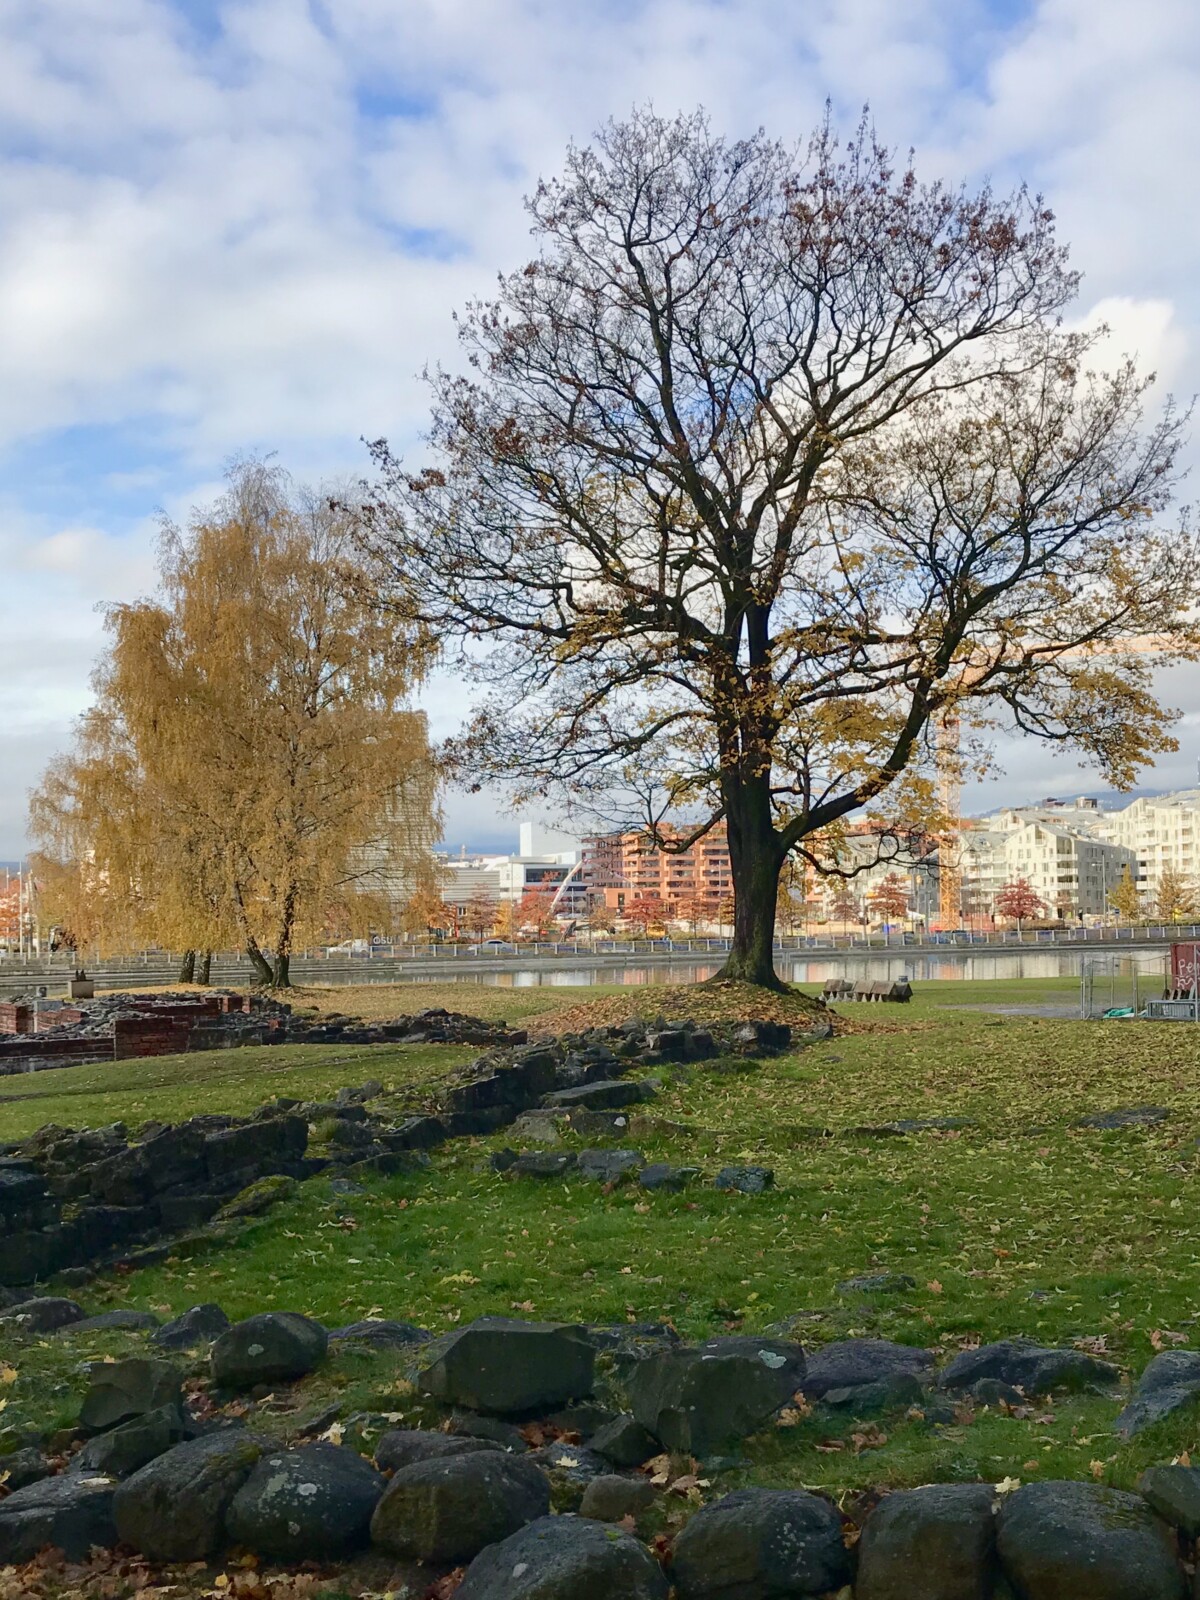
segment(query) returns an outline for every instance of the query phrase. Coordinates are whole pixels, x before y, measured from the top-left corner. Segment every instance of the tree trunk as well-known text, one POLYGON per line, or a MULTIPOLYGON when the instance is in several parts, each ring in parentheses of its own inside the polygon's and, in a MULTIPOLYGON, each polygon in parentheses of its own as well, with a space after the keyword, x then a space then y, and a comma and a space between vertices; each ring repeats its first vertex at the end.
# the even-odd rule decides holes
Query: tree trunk
POLYGON ((274 970, 271 964, 264 955, 256 940, 251 936, 246 939, 246 953, 254 969, 258 983, 264 987, 274 987, 274 970))
POLYGON ((206 986, 210 985, 212 953, 211 948, 201 951, 196 967, 196 983, 201 986, 206 986))
POLYGON ((191 985, 195 980, 196 951, 188 950, 183 955, 180 965, 178 977, 178 982, 191 985))
POLYGON ((774 828, 768 786, 764 781, 731 782, 725 786, 727 832, 734 890, 733 938, 727 960, 716 977, 742 981, 776 990, 786 989, 775 972, 773 950, 780 874, 784 860, 774 828))
POLYGON ((298 893, 294 885, 290 885, 285 895, 280 914, 280 923, 276 946, 273 975, 271 986, 277 989, 290 988, 290 961, 298 897, 298 893))

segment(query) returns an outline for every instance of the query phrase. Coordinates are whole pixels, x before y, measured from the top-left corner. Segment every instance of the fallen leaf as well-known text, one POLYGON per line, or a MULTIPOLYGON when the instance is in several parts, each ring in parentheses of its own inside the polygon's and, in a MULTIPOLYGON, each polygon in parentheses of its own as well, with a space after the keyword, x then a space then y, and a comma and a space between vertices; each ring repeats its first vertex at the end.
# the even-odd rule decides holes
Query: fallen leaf
POLYGON ((875 1423, 869 1423, 851 1435, 855 1455, 860 1454, 865 1450, 881 1448, 888 1442, 888 1437, 875 1423))

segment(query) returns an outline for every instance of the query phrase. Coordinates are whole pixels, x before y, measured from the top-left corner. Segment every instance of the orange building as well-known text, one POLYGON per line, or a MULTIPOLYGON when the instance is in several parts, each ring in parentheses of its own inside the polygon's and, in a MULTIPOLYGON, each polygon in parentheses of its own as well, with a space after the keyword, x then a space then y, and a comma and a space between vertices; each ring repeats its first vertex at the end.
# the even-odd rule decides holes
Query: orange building
MULTIPOLYGON (((581 876, 593 904, 601 904, 619 914, 626 904, 638 899, 655 898, 667 904, 703 900, 716 904, 732 894, 732 877, 725 827, 721 822, 697 842, 678 852, 662 849, 637 830, 594 836, 583 841, 581 876)), ((680 829, 667 836, 681 838, 687 835, 680 829)))

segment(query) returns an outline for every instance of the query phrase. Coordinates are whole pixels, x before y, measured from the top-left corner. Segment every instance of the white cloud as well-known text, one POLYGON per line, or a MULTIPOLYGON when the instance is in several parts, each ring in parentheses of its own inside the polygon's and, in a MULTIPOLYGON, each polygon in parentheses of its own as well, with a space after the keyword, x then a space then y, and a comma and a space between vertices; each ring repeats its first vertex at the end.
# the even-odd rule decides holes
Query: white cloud
POLYGON ((1174 303, 1161 299, 1137 300, 1127 296, 1111 296, 1097 302, 1077 324, 1081 329, 1091 331, 1105 328, 1109 331, 1092 350, 1092 362, 1096 367, 1109 369, 1126 357, 1133 358, 1142 374, 1155 375, 1160 391, 1170 391, 1185 371, 1190 352, 1187 333, 1181 324, 1174 303))
MULTIPOLYGON (((1133 349, 1184 395, 1196 386, 1200 178, 1192 151, 1200 62, 1200 10, 1189 0, 1040 0, 1009 22, 985 0, 811 0, 614 0, 608 5, 555 6, 536 0, 301 0, 0 0, 0 456, 30 487, 14 499, 0 542, 0 713, 9 727, 65 730, 86 699, 87 665, 100 638, 92 600, 145 588, 150 572, 150 514, 159 500, 176 512, 218 477, 224 455, 239 448, 276 449, 301 475, 364 468, 360 435, 415 441, 425 413, 420 367, 455 357, 451 312, 529 249, 520 195, 604 118, 651 98, 664 113, 705 103, 718 127, 738 136, 761 124, 787 140, 807 134, 829 95, 845 122, 869 99, 882 136, 902 149, 915 142, 920 171, 1044 187, 1087 280, 1079 315, 1111 322, 1116 347, 1133 349), (154 437, 154 460, 80 461, 97 514, 64 516, 39 501, 38 474, 21 466, 61 429, 106 426, 154 437), (146 499, 131 518, 127 502, 142 486, 146 499)), ((454 686, 437 692, 437 719, 448 726, 461 702, 454 686)), ((10 748, 6 786, 23 789, 34 774, 10 748)))

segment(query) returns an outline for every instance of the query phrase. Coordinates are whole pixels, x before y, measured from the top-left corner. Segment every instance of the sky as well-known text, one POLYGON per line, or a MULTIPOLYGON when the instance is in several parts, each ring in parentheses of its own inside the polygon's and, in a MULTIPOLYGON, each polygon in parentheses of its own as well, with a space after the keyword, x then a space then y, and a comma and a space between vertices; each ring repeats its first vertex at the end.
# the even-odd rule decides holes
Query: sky
MULTIPOLYGON (((1185 399, 1200 386, 1200 169, 1195 150, 1200 86, 1200 5, 1176 0, 740 0, 190 0, 0 0, 0 860, 22 853, 27 792, 88 701, 90 668, 103 641, 98 605, 151 591, 157 521, 212 497, 233 454, 271 451, 301 479, 367 471, 363 440, 386 435, 397 450, 418 452, 427 405, 421 369, 458 360, 452 312, 529 254, 522 197, 605 119, 650 101, 662 114, 706 106, 718 131, 739 137, 760 125, 787 141, 807 135, 827 102, 847 130, 867 102, 884 142, 915 151, 920 174, 1007 187, 1020 179, 1046 194, 1084 280, 1077 316, 1108 320, 1118 343, 1185 399)), ((1052 749, 1006 743, 994 779, 967 792, 968 810, 1051 794, 1095 793, 1101 782, 1052 749)), ((1200 747, 1200 669, 1177 671, 1161 687, 1184 712, 1180 752, 1145 777, 1148 789, 1194 782, 1200 747)), ((508 847, 517 827, 494 796, 449 795, 445 834, 452 846, 508 847)), ((461 686, 440 678, 425 697, 435 735, 451 733, 467 707, 461 686)))

